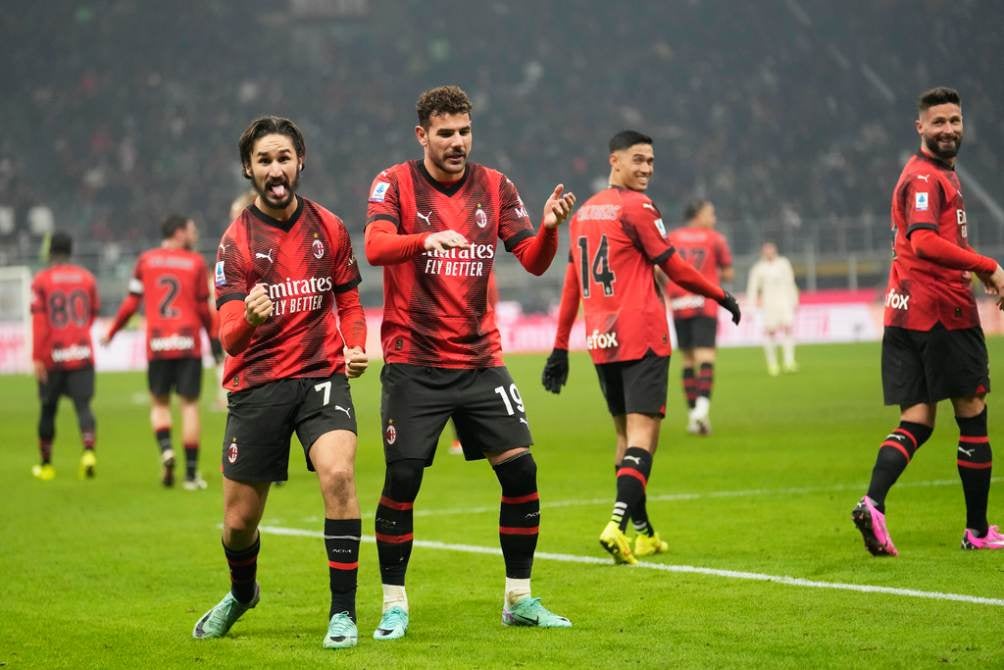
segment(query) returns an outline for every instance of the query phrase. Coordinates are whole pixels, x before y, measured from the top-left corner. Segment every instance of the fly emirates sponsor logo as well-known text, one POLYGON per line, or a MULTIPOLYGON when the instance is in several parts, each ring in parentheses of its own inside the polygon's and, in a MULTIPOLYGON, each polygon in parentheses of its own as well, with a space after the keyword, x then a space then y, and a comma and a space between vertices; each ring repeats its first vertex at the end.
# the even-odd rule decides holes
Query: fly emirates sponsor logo
POLYGON ((284 315, 313 310, 322 309, 324 304, 324 296, 332 291, 334 285, 331 276, 325 276, 299 280, 288 278, 283 282, 268 285, 268 294, 273 303, 273 315, 284 315))
POLYGON ((487 275, 487 269, 484 261, 493 259, 495 254, 495 244, 486 244, 473 243, 465 247, 441 251, 431 250, 424 252, 425 262, 424 272, 428 275, 463 277, 481 277, 487 275))

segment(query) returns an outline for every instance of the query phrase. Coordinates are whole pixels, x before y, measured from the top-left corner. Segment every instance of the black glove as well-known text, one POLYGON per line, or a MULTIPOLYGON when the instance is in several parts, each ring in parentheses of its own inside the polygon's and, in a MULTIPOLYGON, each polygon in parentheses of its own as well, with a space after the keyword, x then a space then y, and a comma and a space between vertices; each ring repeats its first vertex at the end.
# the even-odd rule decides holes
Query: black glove
POLYGON ((555 394, 559 394, 562 386, 566 384, 569 372, 568 357, 568 351, 555 348, 548 358, 542 373, 542 384, 546 390, 555 394))
POLYGON ((731 313, 733 323, 737 325, 740 323, 741 315, 741 311, 738 303, 733 295, 727 291, 724 291, 724 296, 718 302, 722 307, 731 313))
POLYGON ((224 353, 221 341, 217 338, 210 338, 210 346, 213 357, 218 365, 223 361, 224 353))

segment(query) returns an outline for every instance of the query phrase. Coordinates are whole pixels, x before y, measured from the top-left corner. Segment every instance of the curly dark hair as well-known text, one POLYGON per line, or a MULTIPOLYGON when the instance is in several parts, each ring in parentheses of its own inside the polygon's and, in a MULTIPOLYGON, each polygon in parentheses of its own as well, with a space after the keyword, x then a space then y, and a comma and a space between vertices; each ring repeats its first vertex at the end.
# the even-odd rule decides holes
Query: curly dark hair
POLYGON ((426 90, 420 95, 416 104, 416 109, 419 123, 423 128, 428 129, 430 124, 430 116, 444 114, 469 114, 473 108, 470 99, 464 90, 455 85, 447 85, 426 90))

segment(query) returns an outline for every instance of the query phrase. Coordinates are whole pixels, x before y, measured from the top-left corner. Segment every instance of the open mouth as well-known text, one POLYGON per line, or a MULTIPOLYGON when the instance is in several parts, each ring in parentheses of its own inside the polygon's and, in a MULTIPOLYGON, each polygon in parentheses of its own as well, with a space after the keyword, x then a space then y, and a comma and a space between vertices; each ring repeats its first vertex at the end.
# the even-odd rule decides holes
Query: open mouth
POLYGON ((287 197, 288 191, 286 184, 282 182, 269 184, 266 189, 269 196, 276 200, 283 200, 287 197))

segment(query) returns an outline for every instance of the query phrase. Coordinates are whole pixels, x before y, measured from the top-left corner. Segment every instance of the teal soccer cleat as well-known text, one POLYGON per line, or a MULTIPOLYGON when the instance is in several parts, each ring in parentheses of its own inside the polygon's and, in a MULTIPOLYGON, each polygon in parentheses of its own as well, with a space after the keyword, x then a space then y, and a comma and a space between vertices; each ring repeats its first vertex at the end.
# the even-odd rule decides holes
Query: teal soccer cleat
POLYGON ((251 602, 247 604, 241 604, 229 591, 219 603, 200 618, 193 630, 193 637, 197 639, 216 638, 224 636, 238 619, 249 609, 254 608, 260 600, 260 591, 259 586, 256 582, 254 596, 251 602))
POLYGON ((390 608, 382 614, 380 621, 373 634, 373 638, 377 640, 391 640, 401 638, 406 634, 409 622, 409 613, 401 607, 395 606, 390 608))
POLYGON ((558 628, 571 627, 572 623, 567 618, 555 614, 540 604, 540 598, 532 598, 528 596, 521 599, 512 606, 504 606, 502 614, 502 624, 509 626, 527 626, 549 628, 558 628))
POLYGON ((326 635, 323 642, 323 647, 329 649, 351 648, 357 646, 358 634, 357 626, 347 611, 343 611, 335 614, 331 617, 326 635))

